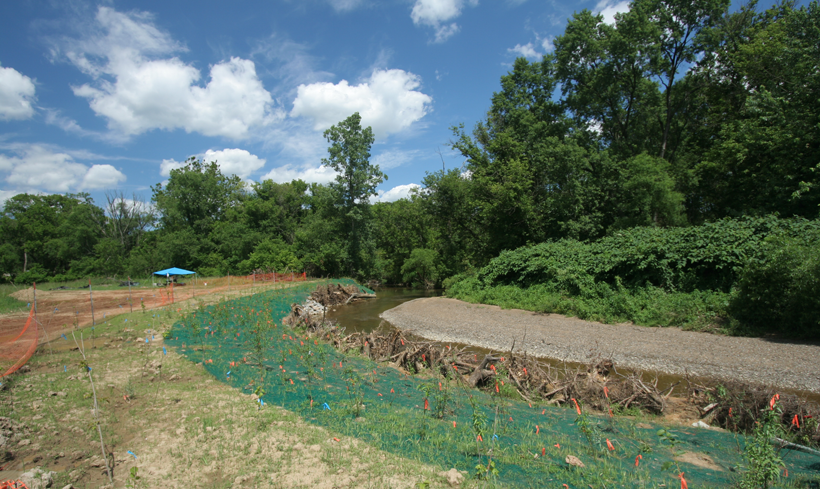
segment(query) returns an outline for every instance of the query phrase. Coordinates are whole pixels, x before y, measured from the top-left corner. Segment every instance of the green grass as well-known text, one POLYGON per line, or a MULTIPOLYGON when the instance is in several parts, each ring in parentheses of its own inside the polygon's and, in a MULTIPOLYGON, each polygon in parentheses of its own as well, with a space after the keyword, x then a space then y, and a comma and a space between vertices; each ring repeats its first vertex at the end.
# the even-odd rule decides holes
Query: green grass
POLYGON ((592 321, 607 323, 631 322, 638 325, 651 326, 677 326, 687 330, 701 331, 705 330, 721 333, 730 333, 727 309, 731 294, 715 291, 670 292, 657 287, 627 288, 612 288, 605 284, 598 284, 594 290, 577 295, 553 291, 548 286, 536 285, 526 288, 511 285, 483 286, 474 278, 465 278, 449 286, 447 296, 473 303, 493 304, 507 309, 514 308, 546 313, 557 313, 592 321))
POLYGON ((0 286, 0 314, 4 314, 18 312, 26 312, 29 308, 26 301, 21 301, 9 296, 23 287, 5 284, 0 286))

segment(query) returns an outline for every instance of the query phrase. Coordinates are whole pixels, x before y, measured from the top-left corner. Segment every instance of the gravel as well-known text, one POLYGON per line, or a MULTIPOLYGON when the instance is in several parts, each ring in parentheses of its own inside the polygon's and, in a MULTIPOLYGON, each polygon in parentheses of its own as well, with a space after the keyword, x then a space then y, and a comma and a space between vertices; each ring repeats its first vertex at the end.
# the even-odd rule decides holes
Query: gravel
POLYGON ((654 371, 677 375, 688 373, 696 377, 761 383, 780 388, 820 393, 820 345, 816 344, 760 338, 734 337, 687 331, 672 327, 662 328, 637 326, 629 324, 602 324, 554 314, 543 314, 520 310, 503 310, 496 306, 471 304, 453 299, 437 297, 416 299, 384 312, 381 317, 398 328, 435 341, 463 343, 500 351, 509 351, 514 338, 516 350, 539 357, 574 362, 584 362, 599 355, 611 359, 618 365, 633 369, 654 371))

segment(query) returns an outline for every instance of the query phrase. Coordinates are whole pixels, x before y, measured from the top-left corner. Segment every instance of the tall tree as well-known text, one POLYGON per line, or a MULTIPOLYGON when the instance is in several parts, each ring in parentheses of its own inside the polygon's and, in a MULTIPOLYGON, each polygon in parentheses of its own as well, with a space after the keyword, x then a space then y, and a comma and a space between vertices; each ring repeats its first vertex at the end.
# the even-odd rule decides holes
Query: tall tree
POLYGON ((345 270, 352 275, 367 273, 368 265, 372 263, 374 251, 371 229, 372 225, 371 221, 369 197, 378 195, 375 188, 387 178, 381 171, 378 165, 372 165, 369 160, 371 147, 375 140, 371 127, 361 128, 361 115, 357 112, 324 132, 324 136, 331 145, 328 149, 329 157, 322 159, 322 164, 334 169, 338 174, 331 186, 338 196, 338 205, 343 208, 346 233, 348 240, 348 262, 345 270))

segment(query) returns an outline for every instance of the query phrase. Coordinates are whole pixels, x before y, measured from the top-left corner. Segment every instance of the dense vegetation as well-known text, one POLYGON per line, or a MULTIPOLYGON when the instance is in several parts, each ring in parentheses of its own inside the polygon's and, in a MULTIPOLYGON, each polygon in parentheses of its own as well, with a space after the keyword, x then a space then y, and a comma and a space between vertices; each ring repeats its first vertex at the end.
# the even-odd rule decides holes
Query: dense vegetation
POLYGON ((637 0, 611 25, 587 9, 572 16, 552 53, 535 62, 519 58, 493 97, 486 117, 470 133, 462 126, 453 128, 452 147, 466 158, 463 166, 426 175, 422 189, 406 200, 369 204, 385 175, 369 161, 373 135, 356 113, 325 132, 329 157, 322 162, 340 174, 328 185, 263 181, 247 187, 238 177, 222 175, 217 164, 192 159, 153 189, 150 204, 112 192, 101 209, 86 195, 17 195, 6 202, 0 222, 0 269, 14 282, 72 279, 89 275, 144 274, 173 264, 195 269, 204 275, 243 274, 256 270, 305 270, 313 276, 352 276, 389 283, 450 284, 452 292, 493 301, 491 291, 538 302, 531 306, 609 320, 725 327, 735 321, 745 328, 782 330, 780 323, 795 324, 786 333, 812 337, 816 330, 819 262, 815 251, 820 196, 820 7, 816 1, 799 8, 789 1, 759 12, 753 2, 730 14, 728 0, 637 0))

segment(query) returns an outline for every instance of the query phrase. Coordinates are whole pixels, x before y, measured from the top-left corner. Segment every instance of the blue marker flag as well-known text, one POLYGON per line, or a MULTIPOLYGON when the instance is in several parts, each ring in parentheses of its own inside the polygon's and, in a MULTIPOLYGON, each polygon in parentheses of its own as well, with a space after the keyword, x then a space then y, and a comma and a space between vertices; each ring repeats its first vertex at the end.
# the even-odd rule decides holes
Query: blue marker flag
POLYGON ((230 376, 231 371, 228 371, 226 375, 226 376, 230 376))
POLYGON ((64 372, 67 372, 67 366, 64 365, 64 372))
POLYGON ((325 410, 331 410, 328 404, 326 402, 322 404, 322 409, 325 410))
POLYGON ((167 351, 165 347, 163 347, 163 354, 166 355, 167 355, 167 351))
POLYGON ((147 337, 145 340, 145 343, 149 343, 149 339, 147 337))
POLYGON ((127 451, 128 454, 132 455, 135 459, 136 461, 137 457, 132 451, 127 451))
POLYGON ((494 434, 493 437, 494 440, 498 440, 498 435, 496 434, 494 434))

